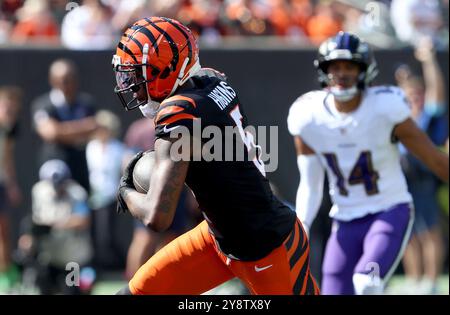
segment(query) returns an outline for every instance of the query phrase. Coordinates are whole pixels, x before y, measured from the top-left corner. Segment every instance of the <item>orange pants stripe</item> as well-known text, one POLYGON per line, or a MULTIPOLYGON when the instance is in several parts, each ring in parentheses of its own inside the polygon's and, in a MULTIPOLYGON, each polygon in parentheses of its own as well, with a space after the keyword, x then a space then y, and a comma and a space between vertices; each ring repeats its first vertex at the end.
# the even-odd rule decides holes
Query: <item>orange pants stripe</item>
POLYGON ((298 220, 292 231, 282 245, 272 251, 268 256, 256 261, 242 261, 230 259, 218 250, 213 236, 209 233, 207 224, 204 220, 198 226, 177 238, 164 247, 148 260, 136 273, 129 283, 130 291, 134 294, 168 294, 195 295, 203 293, 235 277, 239 278, 248 288, 252 294, 281 294, 285 295, 296 294, 319 294, 319 290, 309 268, 309 247, 306 235, 298 220))

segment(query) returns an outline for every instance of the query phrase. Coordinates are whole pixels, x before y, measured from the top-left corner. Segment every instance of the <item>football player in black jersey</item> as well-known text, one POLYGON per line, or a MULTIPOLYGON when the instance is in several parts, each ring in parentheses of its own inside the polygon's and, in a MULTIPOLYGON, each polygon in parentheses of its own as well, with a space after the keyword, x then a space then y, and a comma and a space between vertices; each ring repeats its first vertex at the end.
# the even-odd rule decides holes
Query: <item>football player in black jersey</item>
POLYGON ((126 31, 118 45, 113 61, 117 84, 115 91, 126 109, 140 108, 146 117, 154 117, 156 129, 155 152, 155 165, 152 171, 148 194, 138 193, 133 186, 132 173, 135 164, 142 154, 135 155, 125 171, 118 192, 118 211, 128 212, 156 231, 162 231, 170 226, 182 187, 185 183, 194 193, 205 218, 198 226, 171 242, 152 257, 137 272, 127 286, 118 293, 125 294, 201 294, 235 277, 239 278, 253 294, 319 294, 319 290, 309 268, 309 248, 307 236, 293 211, 274 196, 265 175, 264 166, 256 153, 254 157, 249 152, 257 152, 253 137, 246 131, 247 121, 235 90, 226 82, 224 75, 212 69, 200 68, 197 43, 190 30, 177 21, 162 17, 150 17, 138 21, 126 31), (226 147, 216 153, 216 159, 211 160, 202 155, 202 148, 208 139, 200 139, 200 146, 194 145, 196 129, 204 132, 209 127, 218 132, 222 143, 232 141, 232 149, 226 147), (186 159, 174 159, 173 145, 181 140, 180 130, 187 131, 190 145, 177 150, 188 150, 186 159), (239 148, 245 148, 242 159, 237 159, 239 148), (226 134, 229 127, 238 131, 234 134, 226 134))

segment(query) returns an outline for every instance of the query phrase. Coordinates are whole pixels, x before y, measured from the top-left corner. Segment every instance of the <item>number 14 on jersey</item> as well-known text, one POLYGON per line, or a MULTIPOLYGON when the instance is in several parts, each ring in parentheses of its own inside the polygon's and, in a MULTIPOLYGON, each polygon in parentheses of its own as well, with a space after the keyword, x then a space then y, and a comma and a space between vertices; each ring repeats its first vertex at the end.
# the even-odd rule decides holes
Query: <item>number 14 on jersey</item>
POLYGON ((377 181, 379 178, 378 172, 373 169, 371 151, 362 151, 360 154, 356 162, 351 171, 347 181, 345 179, 340 168, 336 154, 332 153, 323 153, 328 165, 335 175, 337 180, 336 185, 338 187, 340 195, 348 196, 349 193, 346 187, 346 184, 352 185, 363 184, 367 195, 373 195, 378 193, 377 181))

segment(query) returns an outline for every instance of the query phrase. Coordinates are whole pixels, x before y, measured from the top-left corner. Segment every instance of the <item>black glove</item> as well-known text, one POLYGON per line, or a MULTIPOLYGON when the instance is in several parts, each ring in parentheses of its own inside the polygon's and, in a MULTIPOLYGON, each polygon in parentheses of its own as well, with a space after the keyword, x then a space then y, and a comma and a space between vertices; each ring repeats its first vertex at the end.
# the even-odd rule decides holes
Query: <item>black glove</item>
POLYGON ((124 171, 122 176, 120 180, 117 197, 117 209, 116 209, 118 213, 123 213, 128 212, 128 208, 124 199, 124 193, 128 188, 135 189, 133 181, 133 171, 134 167, 139 159, 141 158, 145 151, 140 151, 132 157, 124 171))

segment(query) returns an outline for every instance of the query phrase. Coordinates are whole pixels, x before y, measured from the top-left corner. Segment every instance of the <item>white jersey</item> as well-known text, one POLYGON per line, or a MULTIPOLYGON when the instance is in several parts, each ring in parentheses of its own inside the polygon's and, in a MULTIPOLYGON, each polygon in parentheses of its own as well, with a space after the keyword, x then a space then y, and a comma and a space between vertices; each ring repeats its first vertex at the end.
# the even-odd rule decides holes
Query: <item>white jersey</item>
POLYGON ((406 181, 401 168, 399 150, 392 138, 392 133, 395 125, 404 121, 410 116, 410 109, 401 90, 392 86, 380 86, 366 89, 359 107, 354 112, 346 114, 340 113, 336 110, 333 95, 325 91, 313 91, 305 94, 296 100, 291 107, 288 118, 288 124, 289 132, 294 136, 300 136, 304 142, 318 155, 327 172, 329 183, 329 190, 333 203, 330 216, 338 220, 347 221, 362 217, 368 214, 387 210, 392 206, 399 203, 408 203, 413 200, 408 192, 406 181))

